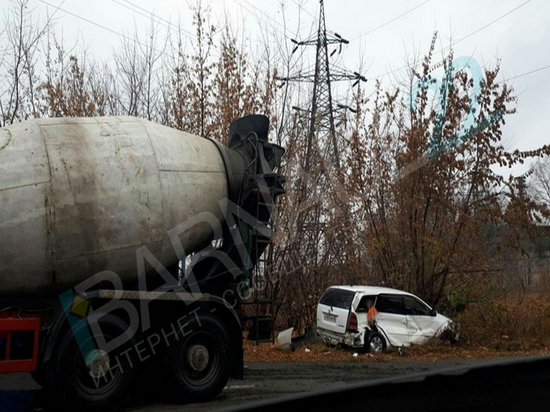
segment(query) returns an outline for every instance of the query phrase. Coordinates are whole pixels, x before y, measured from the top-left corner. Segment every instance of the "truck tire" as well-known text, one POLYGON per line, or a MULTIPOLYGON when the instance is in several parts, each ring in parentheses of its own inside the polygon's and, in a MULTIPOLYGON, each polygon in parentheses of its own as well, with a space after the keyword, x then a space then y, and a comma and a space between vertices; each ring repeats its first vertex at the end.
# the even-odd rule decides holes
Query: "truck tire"
MULTIPOLYGON (((104 411, 116 408, 128 398, 136 370, 136 365, 132 363, 129 357, 122 355, 124 351, 134 346, 135 342, 134 338, 119 348, 114 349, 109 353, 96 349, 97 361, 87 366, 84 359, 92 355, 93 350, 85 356, 81 351, 75 335, 83 328, 89 327, 84 323, 75 331, 68 329, 54 353, 50 371, 55 391, 62 400, 61 404, 68 410, 104 411)), ((129 327, 126 322, 115 316, 108 314, 101 317, 98 321, 103 337, 107 342, 126 333, 129 327)))
POLYGON ((183 325, 169 343, 165 357, 165 370, 172 394, 177 402, 181 403, 205 401, 211 400, 221 393, 229 378, 231 367, 231 345, 227 330, 217 318, 207 313, 199 313, 183 325))

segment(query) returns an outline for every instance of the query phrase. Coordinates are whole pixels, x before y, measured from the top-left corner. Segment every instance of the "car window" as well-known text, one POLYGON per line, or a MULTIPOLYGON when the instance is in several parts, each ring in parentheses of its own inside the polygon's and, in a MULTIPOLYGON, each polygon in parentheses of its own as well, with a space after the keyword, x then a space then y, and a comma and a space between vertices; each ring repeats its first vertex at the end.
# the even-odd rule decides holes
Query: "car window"
POLYGON ((417 315, 430 316, 430 309, 422 302, 416 298, 412 296, 405 296, 403 300, 407 314, 412 315, 417 315))
POLYGON ((331 306, 332 306, 336 296, 338 293, 338 289, 328 289, 323 295, 320 300, 319 303, 324 305, 331 306))
POLYGON ((401 314, 405 314, 405 310, 403 304, 403 297, 396 295, 379 295, 376 304, 376 308, 379 312, 384 313, 401 314))
POLYGON ((356 309, 357 312, 367 312, 368 308, 367 303, 369 300, 374 304, 376 301, 377 296, 375 295, 369 295, 367 296, 363 296, 360 301, 356 309))
POLYGON ((328 289, 321 298, 319 303, 324 305, 346 309, 351 309, 351 304, 355 295, 355 292, 339 289, 328 289))

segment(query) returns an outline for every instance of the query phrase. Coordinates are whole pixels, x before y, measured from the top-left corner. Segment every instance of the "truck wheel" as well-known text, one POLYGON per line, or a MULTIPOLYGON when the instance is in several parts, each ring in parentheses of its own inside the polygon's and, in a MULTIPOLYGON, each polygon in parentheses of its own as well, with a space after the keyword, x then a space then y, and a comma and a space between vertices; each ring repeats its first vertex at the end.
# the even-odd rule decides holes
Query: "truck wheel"
MULTIPOLYGON (((126 350, 132 348, 135 343, 133 338, 118 348, 112 350, 108 353, 98 348, 94 341, 91 345, 80 342, 82 348, 86 348, 87 353, 82 352, 75 336, 84 328, 90 329, 84 324, 74 331, 69 328, 56 351, 52 361, 51 370, 54 386, 63 401, 63 405, 68 409, 74 410, 78 408, 88 411, 104 411, 117 407, 129 397, 131 387, 136 368, 128 356, 122 355, 126 350), (85 360, 95 359, 88 366, 85 360)), ((107 343, 116 338, 127 333, 128 325, 118 317, 108 314, 101 317, 98 321, 103 337, 107 343)))
POLYGON ((168 346, 165 359, 165 366, 166 374, 174 396, 179 403, 205 401, 212 399, 221 393, 228 380, 231 366, 230 357, 230 342, 227 330, 217 318, 209 314, 198 313, 187 323, 183 325, 168 346))

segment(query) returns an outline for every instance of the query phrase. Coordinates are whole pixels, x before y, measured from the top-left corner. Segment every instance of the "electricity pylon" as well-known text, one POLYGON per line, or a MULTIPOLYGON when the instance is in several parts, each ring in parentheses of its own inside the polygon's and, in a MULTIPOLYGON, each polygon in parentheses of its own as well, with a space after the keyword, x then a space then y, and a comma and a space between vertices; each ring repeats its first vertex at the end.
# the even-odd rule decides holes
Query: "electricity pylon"
MULTIPOLYGON (((316 46, 316 57, 314 69, 306 73, 301 73, 279 79, 285 82, 313 82, 313 93, 309 115, 310 119, 305 162, 305 170, 309 170, 312 146, 315 141, 321 145, 328 142, 332 147, 334 165, 338 168, 340 167, 340 157, 334 119, 334 110, 331 83, 336 81, 347 80, 355 80, 353 86, 368 79, 356 72, 351 73, 334 66, 333 70, 328 58, 337 52, 341 53, 342 45, 350 42, 337 33, 327 34, 323 0, 320 1, 319 27, 318 25, 317 37, 302 41, 290 40, 296 45, 293 53, 301 46, 316 46), (328 46, 333 44, 339 45, 338 49, 334 49, 329 56, 328 46)), ((340 108, 348 108, 347 106, 339 105, 340 108)))

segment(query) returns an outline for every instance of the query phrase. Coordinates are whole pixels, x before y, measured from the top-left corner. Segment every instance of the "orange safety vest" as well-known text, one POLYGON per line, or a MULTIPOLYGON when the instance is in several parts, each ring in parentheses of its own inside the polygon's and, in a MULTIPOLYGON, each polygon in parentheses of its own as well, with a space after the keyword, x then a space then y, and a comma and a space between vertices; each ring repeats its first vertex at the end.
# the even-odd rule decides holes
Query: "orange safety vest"
POLYGON ((367 313, 367 320, 369 325, 371 325, 373 324, 375 319, 375 315, 376 315, 379 313, 374 306, 371 306, 367 313))

